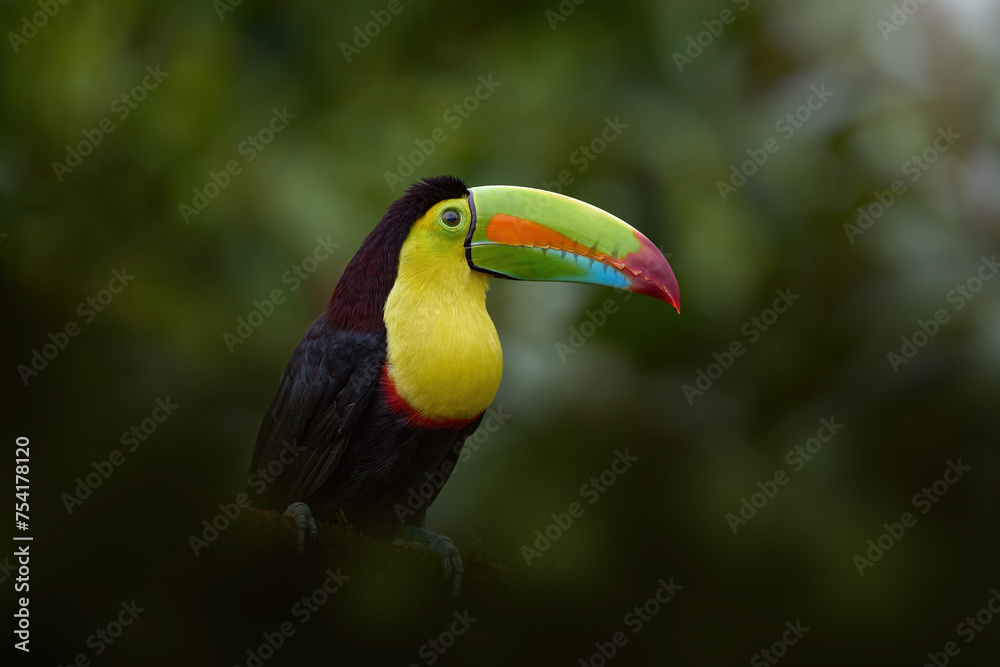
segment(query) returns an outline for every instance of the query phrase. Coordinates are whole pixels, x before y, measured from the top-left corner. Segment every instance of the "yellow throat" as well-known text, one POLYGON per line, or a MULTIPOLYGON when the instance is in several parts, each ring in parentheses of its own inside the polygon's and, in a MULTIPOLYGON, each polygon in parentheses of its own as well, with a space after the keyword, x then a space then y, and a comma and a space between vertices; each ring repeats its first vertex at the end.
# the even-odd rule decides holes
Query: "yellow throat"
POLYGON ((383 315, 387 331, 388 373, 401 397, 422 416, 434 419, 471 419, 490 406, 498 388, 502 373, 502 352, 495 327, 484 305, 490 276, 470 269, 465 257, 462 228, 442 229, 438 221, 441 207, 435 207, 416 223, 401 249, 397 278, 386 302, 383 315))

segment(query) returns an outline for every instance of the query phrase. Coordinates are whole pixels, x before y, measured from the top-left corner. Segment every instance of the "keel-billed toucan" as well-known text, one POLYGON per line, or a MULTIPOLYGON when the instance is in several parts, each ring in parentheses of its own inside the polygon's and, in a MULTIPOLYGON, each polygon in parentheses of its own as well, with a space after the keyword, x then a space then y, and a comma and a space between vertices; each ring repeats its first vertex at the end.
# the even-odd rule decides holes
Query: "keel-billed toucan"
POLYGON ((501 382, 502 356, 499 338, 484 304, 490 278, 580 282, 621 288, 663 299, 679 310, 679 291, 673 272, 663 255, 646 237, 613 215, 583 202, 546 191, 510 186, 467 187, 460 179, 444 175, 415 183, 392 205, 345 268, 325 312, 313 322, 292 355, 261 426, 252 463, 254 471, 280 460, 283 469, 264 490, 263 504, 295 518, 301 551, 308 535, 318 534, 314 516, 330 520, 340 509, 355 527, 373 534, 404 537, 428 544, 440 554, 445 575, 452 579, 452 594, 458 592, 462 563, 451 541, 421 528, 426 510, 441 486, 420 510, 400 516, 393 508, 406 504, 409 493, 430 479, 447 480, 466 438, 475 431, 501 382))

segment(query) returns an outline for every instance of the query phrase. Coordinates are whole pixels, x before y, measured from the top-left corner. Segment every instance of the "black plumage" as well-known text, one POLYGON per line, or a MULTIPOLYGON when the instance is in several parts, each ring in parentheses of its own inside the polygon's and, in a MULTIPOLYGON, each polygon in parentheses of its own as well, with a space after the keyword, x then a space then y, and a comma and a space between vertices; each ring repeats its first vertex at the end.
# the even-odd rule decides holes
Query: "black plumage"
POLYGON ((294 502, 306 502, 317 518, 331 519, 340 509, 357 528, 378 534, 390 534, 404 525, 422 526, 425 513, 451 472, 465 438, 474 432, 482 417, 457 428, 425 428, 416 424, 393 403, 392 389, 382 380, 386 358, 386 328, 381 313, 397 274, 400 249, 412 225, 437 202, 466 195, 466 186, 457 178, 441 177, 417 182, 388 211, 347 266, 326 311, 314 321, 291 356, 260 429, 251 467, 251 473, 278 460, 281 471, 266 487, 258 504, 281 511, 294 502), (429 479, 437 480, 432 495, 414 509, 406 504, 411 492, 429 479))

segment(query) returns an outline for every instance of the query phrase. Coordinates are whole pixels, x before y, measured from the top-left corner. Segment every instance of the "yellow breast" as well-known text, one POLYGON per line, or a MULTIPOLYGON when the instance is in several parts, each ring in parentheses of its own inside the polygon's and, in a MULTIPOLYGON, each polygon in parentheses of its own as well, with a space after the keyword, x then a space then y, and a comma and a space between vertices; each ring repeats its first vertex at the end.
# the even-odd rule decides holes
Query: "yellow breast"
POLYGON ((384 316, 387 331, 388 373, 401 397, 423 416, 435 419, 469 419, 484 411, 491 403, 499 386, 502 373, 502 352, 495 327, 484 305, 490 277, 469 268, 462 247, 445 247, 418 236, 407 239, 402 248, 397 278, 385 305, 384 316))

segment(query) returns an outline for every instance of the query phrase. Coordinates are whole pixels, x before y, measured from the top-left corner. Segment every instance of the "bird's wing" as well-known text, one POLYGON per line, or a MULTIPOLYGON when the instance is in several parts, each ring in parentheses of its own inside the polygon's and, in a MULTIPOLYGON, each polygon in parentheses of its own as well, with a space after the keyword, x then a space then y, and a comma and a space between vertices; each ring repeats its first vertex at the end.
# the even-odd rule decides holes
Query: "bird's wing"
POLYGON ((385 343, 373 336, 333 329, 324 314, 313 323, 291 357, 260 429, 251 467, 250 488, 264 497, 261 504, 280 509, 290 503, 303 500, 320 487, 337 465, 347 445, 352 430, 376 389, 386 354, 385 343))

